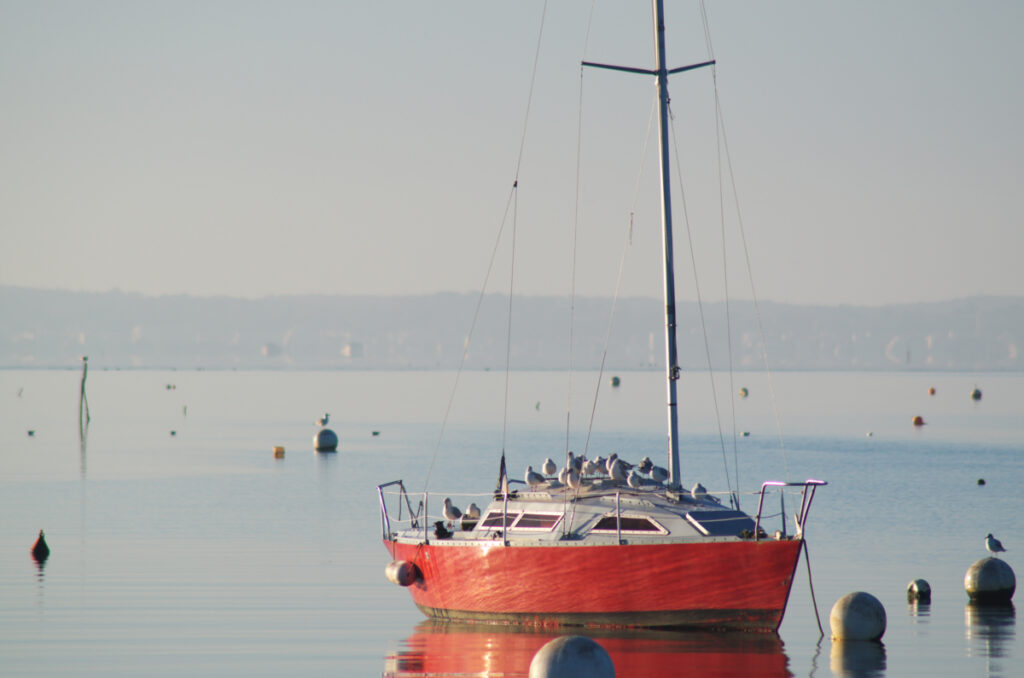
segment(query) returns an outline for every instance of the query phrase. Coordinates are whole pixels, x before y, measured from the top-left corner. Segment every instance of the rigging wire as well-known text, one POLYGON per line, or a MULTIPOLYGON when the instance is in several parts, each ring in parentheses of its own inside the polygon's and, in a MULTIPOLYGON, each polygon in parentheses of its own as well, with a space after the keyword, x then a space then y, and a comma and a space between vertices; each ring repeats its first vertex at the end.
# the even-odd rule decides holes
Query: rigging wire
POLYGON ((725 447, 717 390, 714 380, 714 372, 712 364, 710 346, 702 296, 697 267, 691 224, 688 214, 687 205, 679 157, 678 142, 674 124, 675 120, 670 107, 669 116, 671 135, 676 166, 676 173, 680 191, 683 219, 686 229, 698 307, 703 337, 712 397, 719 435, 727 484, 730 492, 731 501, 735 502, 735 495, 729 475, 729 470, 725 447))
POLYGON ((473 335, 475 330, 490 277, 493 271, 497 255, 504 231, 518 186, 514 184, 506 201, 505 209, 497 233, 489 262, 474 310, 469 330, 464 341, 464 346, 442 421, 441 426, 424 481, 424 492, 426 492, 435 465, 454 401, 461 375, 464 369, 473 335))
MULTIPOLYGON (((580 79, 578 99, 575 200, 574 215, 571 238, 568 353, 568 372, 567 383, 564 456, 567 466, 569 458, 573 391, 574 363, 575 312, 577 269, 578 239, 581 216, 582 167, 582 142, 584 89, 583 64, 586 59, 596 0, 593 0, 589 12, 584 37, 580 70, 580 79)), ((567 529, 566 521, 563 521, 563 535, 567 529)), ((563 512, 567 497, 563 495, 563 512)))
MULTIPOLYGON (((769 386, 770 399, 776 423, 779 446, 782 453, 787 480, 790 476, 787 450, 785 444, 777 398, 768 355, 766 336, 755 286, 750 255, 741 212, 734 171, 729 148, 724 117, 717 85, 717 65, 711 65, 714 87, 716 117, 716 129, 720 135, 721 149, 725 155, 725 168, 728 174, 744 256, 751 293, 762 349, 762 354, 769 386)), ((708 54, 714 59, 714 53, 705 3, 700 0, 700 9, 708 54)))
MULTIPOLYGON (((469 348, 496 259, 510 211, 517 205, 518 179, 523 157, 532 102, 548 5, 546 0, 542 9, 522 130, 515 168, 513 184, 509 194, 495 240, 491 256, 466 338, 463 351, 443 418, 439 434, 424 481, 424 493, 428 486, 437 458, 450 415, 458 385, 468 354, 469 348)), ((502 432, 502 455, 503 469, 505 452, 504 446, 507 427, 508 391, 508 379, 506 375, 505 412, 505 425, 502 432)), ((508 334, 511 335, 511 289, 508 334)), ((515 238, 513 233, 513 276, 514 274, 514 260, 515 238)))
POLYGON ((739 476, 738 447, 734 374, 735 363, 732 340, 732 314, 730 305, 727 236, 725 212, 725 182, 723 176, 722 137, 722 123, 721 105, 717 83, 717 65, 712 42, 705 3, 701 0, 699 6, 706 47, 707 60, 712 62, 711 72, 714 96, 716 123, 716 162, 719 193, 719 210, 722 251, 723 281, 726 330, 726 343, 728 362, 729 398, 732 440, 734 478, 737 491, 736 502, 739 509, 739 493, 740 483, 739 476))

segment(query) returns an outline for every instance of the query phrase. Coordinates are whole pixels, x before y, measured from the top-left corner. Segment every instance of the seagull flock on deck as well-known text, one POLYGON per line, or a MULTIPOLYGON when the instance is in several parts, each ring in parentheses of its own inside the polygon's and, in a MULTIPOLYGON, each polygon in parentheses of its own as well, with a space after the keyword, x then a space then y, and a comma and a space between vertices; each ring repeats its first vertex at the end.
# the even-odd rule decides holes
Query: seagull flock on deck
MULTIPOLYGON (((546 458, 538 473, 532 465, 527 467, 525 481, 530 489, 538 489, 545 485, 550 488, 566 486, 572 489, 579 489, 589 480, 599 480, 610 479, 617 485, 625 485, 636 490, 645 486, 661 486, 669 479, 669 473, 665 468, 655 465, 650 458, 645 456, 638 465, 627 462, 615 453, 606 458, 601 456, 591 460, 568 451, 566 465, 559 471, 557 464, 550 458, 546 458)), ((706 494, 706 489, 698 482, 691 491, 694 496, 703 498, 706 494)))
MULTIPOLYGON (((560 471, 554 460, 547 457, 537 472, 532 465, 527 466, 524 481, 531 490, 538 490, 545 486, 551 489, 566 486, 571 489, 579 489, 589 482, 611 479, 615 485, 624 485, 633 489, 662 487, 669 477, 668 469, 655 465, 646 455, 638 465, 627 462, 615 453, 606 458, 601 456, 591 460, 568 451, 566 464, 560 471)), ((443 516, 450 525, 464 519, 474 521, 480 518, 480 508, 471 503, 464 513, 446 497, 443 502, 443 516)), ((711 497, 704 486, 698 481, 690 491, 693 500, 700 502, 711 497)))

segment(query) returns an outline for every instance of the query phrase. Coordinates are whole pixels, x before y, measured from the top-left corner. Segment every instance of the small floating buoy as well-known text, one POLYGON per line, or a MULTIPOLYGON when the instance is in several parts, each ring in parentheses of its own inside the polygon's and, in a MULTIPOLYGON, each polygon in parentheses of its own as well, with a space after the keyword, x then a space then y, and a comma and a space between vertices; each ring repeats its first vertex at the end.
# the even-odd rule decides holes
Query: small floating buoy
POLYGON ((376 437, 380 435, 380 432, 375 430, 376 431, 372 431, 372 436, 376 437))
POLYGON ((332 452, 336 451, 338 444, 338 440, 337 436, 331 429, 323 428, 316 433, 313 439, 315 450, 319 452, 332 452))
POLYGON ((171 430, 170 432, 170 436, 176 436, 176 430, 171 430))
POLYGON ((46 542, 43 530, 40 530, 39 535, 31 551, 33 557, 40 566, 46 561, 50 554, 50 550, 46 542))
POLYGON ((285 454, 285 448, 282 446, 273 446, 273 454, 275 459, 280 459, 284 458, 285 454))
POLYGON ((979 388, 975 387, 972 392, 971 395, 972 400, 976 401, 980 401, 982 398, 982 393, 979 388))
POLYGON ((1010 601, 1015 591, 1015 575, 1012 568, 1005 561, 995 557, 989 557, 978 561, 971 565, 965 574, 964 583, 965 590, 971 601, 980 604, 1002 604, 1010 601))
POLYGON ((562 636, 549 642, 540 648, 534 656, 529 667, 529 678, 568 678, 572 676, 587 676, 591 678, 614 678, 615 672, 614 665, 607 651, 598 643, 592 639, 580 636, 562 636))
POLYGON ((935 387, 930 387, 928 390, 928 394, 931 396, 933 396, 935 395, 936 391, 935 387))
POLYGON ((908 602, 912 602, 929 603, 931 599, 931 591, 929 583, 925 580, 921 579, 915 579, 908 584, 907 593, 908 602))
POLYGON ((740 398, 744 398, 748 397, 749 393, 748 389, 746 387, 742 387, 739 392, 740 398))
POLYGON ((27 431, 27 435, 30 437, 34 437, 35 433, 35 430, 31 430, 31 429, 27 431))
POLYGON ((873 437, 873 433, 872 431, 868 431, 866 434, 866 437, 873 437))
POLYGON ((925 421, 921 415, 918 415, 913 418, 912 422, 915 427, 925 426, 925 421))
POLYGON ((419 570, 415 564, 411 562, 403 560, 391 561, 385 568, 385 576, 391 582, 400 586, 407 587, 413 584, 420 578, 420 574, 419 570))
POLYGON ((620 377, 618 376, 613 376, 610 381, 612 387, 619 387, 621 382, 620 377))
POLYGON ((839 599, 832 608, 830 615, 830 623, 833 640, 867 640, 876 641, 881 639, 886 629, 886 613, 880 601, 871 594, 864 592, 853 592, 839 599))
POLYGON ((982 486, 986 485, 986 483, 985 479, 981 478, 980 477, 977 481, 977 485, 982 486))
POLYGON ((743 431, 741 434, 742 437, 748 437, 750 436, 750 432, 748 431, 743 431))

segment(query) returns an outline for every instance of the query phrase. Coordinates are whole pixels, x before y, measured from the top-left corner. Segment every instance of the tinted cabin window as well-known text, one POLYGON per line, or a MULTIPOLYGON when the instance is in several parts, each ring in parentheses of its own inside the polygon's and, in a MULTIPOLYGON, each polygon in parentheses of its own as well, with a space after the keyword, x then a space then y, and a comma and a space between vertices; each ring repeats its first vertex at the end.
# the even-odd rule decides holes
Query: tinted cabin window
POLYGON ((500 512, 491 512, 479 523, 478 527, 496 527, 500 528, 504 525, 511 526, 519 515, 518 513, 508 513, 505 521, 503 523, 503 514, 500 512))
POLYGON ((516 523, 514 527, 519 528, 548 529, 552 529, 559 521, 562 515, 536 514, 524 513, 516 523))
MULTIPOLYGON (((646 518, 624 516, 619 519, 622 532, 660 533, 665 532, 661 527, 646 518)), ((604 516, 591 531, 597 532, 616 532, 617 528, 617 520, 615 516, 604 516)))

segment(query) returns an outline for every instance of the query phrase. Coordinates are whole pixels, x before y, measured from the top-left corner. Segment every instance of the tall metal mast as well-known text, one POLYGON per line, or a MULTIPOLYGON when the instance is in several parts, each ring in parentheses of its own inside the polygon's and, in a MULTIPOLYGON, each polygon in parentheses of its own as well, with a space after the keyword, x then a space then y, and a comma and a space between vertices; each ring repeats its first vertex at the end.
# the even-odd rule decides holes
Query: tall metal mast
POLYGON ((674 489, 681 488, 681 472, 678 444, 677 382, 680 373, 677 357, 675 287, 673 252, 670 163, 668 117, 669 112, 668 69, 666 63, 664 9, 662 0, 654 0, 653 4, 659 119, 659 139, 663 243, 666 358, 667 409, 668 427, 669 486, 674 489))
POLYGON ((678 444, 678 420, 676 383, 680 375, 677 356, 675 290, 672 229, 671 186, 668 119, 669 111, 668 75, 711 65, 716 62, 709 61, 668 70, 666 63, 664 9, 662 0, 653 0, 654 29, 656 66, 655 70, 617 66, 584 61, 582 65, 633 73, 647 74, 656 76, 659 105, 659 137, 664 267, 664 298, 666 310, 665 319, 669 474, 669 487, 676 490, 681 489, 681 471, 678 444))

